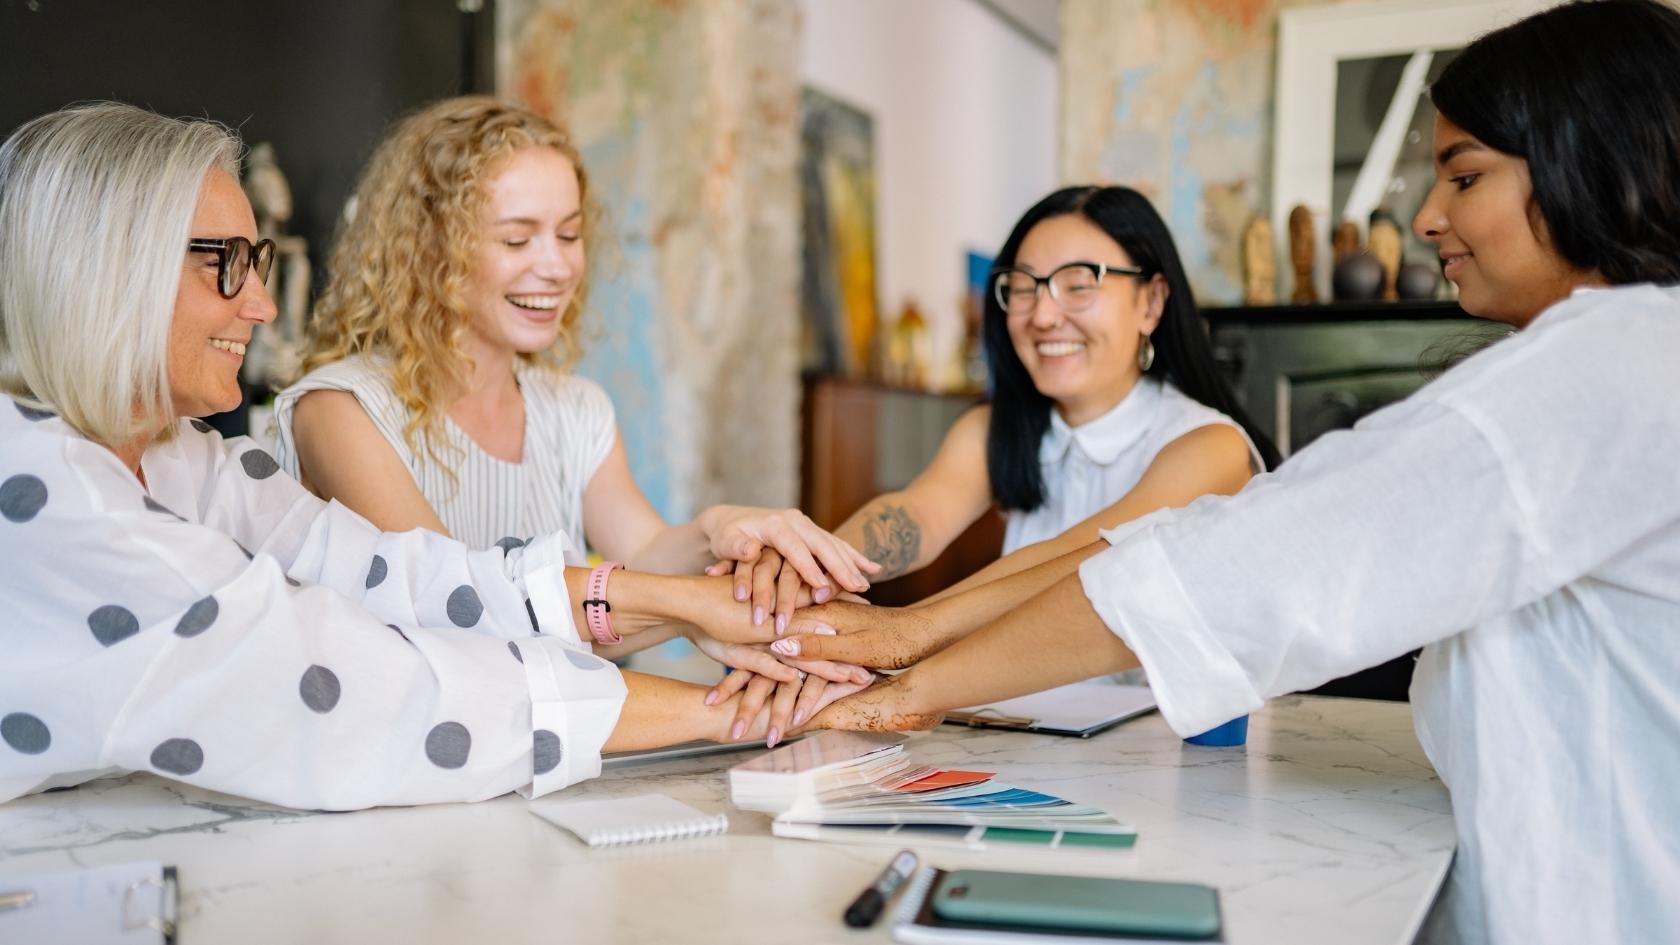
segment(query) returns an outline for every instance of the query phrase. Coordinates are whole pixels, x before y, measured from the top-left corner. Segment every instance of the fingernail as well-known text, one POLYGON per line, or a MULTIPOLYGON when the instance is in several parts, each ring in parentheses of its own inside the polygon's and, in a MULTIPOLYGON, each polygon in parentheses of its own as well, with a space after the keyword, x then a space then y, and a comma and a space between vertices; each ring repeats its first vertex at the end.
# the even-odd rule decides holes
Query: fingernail
POLYGON ((821 603, 828 601, 833 595, 832 589, 825 585, 816 588, 813 593, 813 598, 816 602, 821 603))
POLYGON ((762 625, 765 619, 765 613, 763 607, 755 607, 754 611, 753 620, 754 625, 757 626, 762 625))
POLYGON ((805 718, 805 712, 803 709, 799 709, 793 714, 792 723, 795 727, 802 724, 805 718))
POLYGON ((784 634, 787 623, 787 614, 777 614, 775 621, 775 635, 779 637, 784 634))
POLYGON ((703 703, 708 706, 715 704, 718 698, 718 694, 716 690, 712 690, 707 693, 703 703))
POLYGON ((837 635, 837 631, 833 628, 826 625, 818 624, 812 628, 810 632, 815 635, 829 636, 833 636, 837 635))
POLYGON ((867 684, 874 681, 875 675, 871 672, 864 670, 855 675, 856 681, 860 684, 867 684))
POLYGON ((772 748, 776 745, 780 738, 780 733, 779 729, 771 728, 768 733, 766 746, 772 748))
POLYGON ((735 588, 734 595, 735 599, 739 602, 743 602, 747 600, 749 595, 749 590, 743 586, 739 586, 735 588))
POLYGON ((786 638, 774 642, 770 644, 770 649, 779 655, 792 657, 799 655, 799 644, 796 639, 786 638))
POLYGON ((739 740, 744 733, 746 725, 745 720, 738 720, 733 725, 730 732, 730 740, 739 740))

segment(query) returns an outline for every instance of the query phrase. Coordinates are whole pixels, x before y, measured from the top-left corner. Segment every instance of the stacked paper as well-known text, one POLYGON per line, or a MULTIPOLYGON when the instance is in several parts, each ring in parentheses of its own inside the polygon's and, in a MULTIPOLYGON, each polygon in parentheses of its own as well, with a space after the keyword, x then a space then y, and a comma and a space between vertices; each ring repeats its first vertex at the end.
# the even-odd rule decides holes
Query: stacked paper
POLYGON ((823 732, 733 768, 730 773, 732 802, 739 808, 775 814, 772 829, 776 835, 853 841, 948 842, 979 848, 1005 842, 1057 848, 1078 846, 1095 849, 1126 848, 1135 840, 1135 831, 1103 810, 1046 794, 994 782, 991 772, 952 771, 914 762, 904 751, 905 736, 823 732))

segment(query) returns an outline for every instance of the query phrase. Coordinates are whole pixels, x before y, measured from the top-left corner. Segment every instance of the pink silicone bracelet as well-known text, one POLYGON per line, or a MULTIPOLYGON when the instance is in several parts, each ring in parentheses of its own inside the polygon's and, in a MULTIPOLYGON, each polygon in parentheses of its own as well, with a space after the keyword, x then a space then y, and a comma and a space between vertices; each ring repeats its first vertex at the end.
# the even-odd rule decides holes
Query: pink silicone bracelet
POLYGON ((596 642, 605 645, 622 643, 622 637, 613 630, 610 615, 611 607, 607 600, 607 589, 608 577, 613 570, 624 568, 623 564, 615 561, 606 561, 594 567, 587 578, 586 587, 587 596, 582 605, 586 618, 587 628, 596 642))

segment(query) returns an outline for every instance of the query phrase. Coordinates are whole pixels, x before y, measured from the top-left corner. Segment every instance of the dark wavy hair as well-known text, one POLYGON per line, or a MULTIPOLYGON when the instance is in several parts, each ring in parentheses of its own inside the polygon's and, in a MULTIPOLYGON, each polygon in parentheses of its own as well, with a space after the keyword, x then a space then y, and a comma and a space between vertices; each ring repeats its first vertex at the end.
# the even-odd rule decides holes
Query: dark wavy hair
POLYGON ((1557 252, 1574 267, 1600 273, 1610 284, 1680 282, 1680 12, 1655 0, 1589 0, 1558 6, 1487 34, 1468 45, 1430 88, 1437 112, 1487 146, 1527 161, 1533 189, 1532 200, 1557 252))
MULTIPOLYGON (((1158 327, 1151 336, 1156 355, 1148 375, 1169 379, 1181 392, 1237 421, 1255 443, 1267 468, 1274 468, 1280 459, 1269 439, 1248 417, 1214 363, 1206 327, 1200 316, 1167 226, 1146 197, 1127 187, 1073 186, 1059 190, 1039 201, 1019 220, 995 258, 996 267, 1013 267, 1022 240, 1039 223, 1050 218, 1074 214, 1089 220, 1123 248, 1134 263, 1148 275, 1161 274, 1169 291, 1158 327)), ((987 444, 987 464, 994 496, 1005 509, 1031 511, 1044 504, 1045 486, 1038 458, 1040 442, 1049 427, 1052 399, 1038 390, 1009 338, 1004 311, 989 290, 984 300, 983 337, 993 385, 987 444)))

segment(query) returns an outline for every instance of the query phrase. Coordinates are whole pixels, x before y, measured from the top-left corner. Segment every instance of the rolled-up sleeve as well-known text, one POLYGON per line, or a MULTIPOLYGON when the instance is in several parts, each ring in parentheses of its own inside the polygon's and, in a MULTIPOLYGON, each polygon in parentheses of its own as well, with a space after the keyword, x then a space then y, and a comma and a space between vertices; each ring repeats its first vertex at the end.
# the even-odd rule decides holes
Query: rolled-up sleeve
POLYGON ((1311 687, 1461 631, 1490 615, 1538 598, 1550 588, 1536 579, 1535 548, 1499 456, 1475 424, 1452 408, 1427 402, 1400 405, 1356 430, 1333 433, 1234 497, 1205 497, 1185 509, 1162 512, 1107 535, 1113 546, 1087 560, 1079 570, 1083 588, 1099 616, 1137 655, 1147 670, 1165 718, 1180 734, 1194 734, 1259 707, 1268 697, 1311 687))

